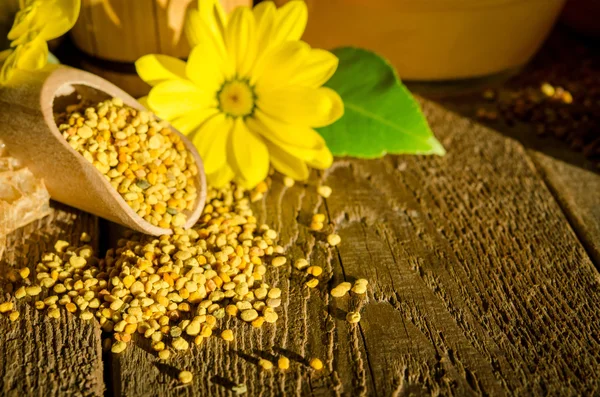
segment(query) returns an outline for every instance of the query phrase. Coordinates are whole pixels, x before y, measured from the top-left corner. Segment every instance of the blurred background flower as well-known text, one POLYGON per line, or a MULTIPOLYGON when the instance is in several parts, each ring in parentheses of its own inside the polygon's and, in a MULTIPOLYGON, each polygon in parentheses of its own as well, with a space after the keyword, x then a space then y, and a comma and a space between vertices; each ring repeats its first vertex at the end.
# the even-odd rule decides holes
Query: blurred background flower
POLYGON ((63 35, 74 25, 79 14, 80 0, 20 0, 19 9, 16 13, 12 27, 6 36, 10 43, 10 48, 0 52, 0 62, 4 61, 0 73, 0 84, 5 83, 10 79, 15 70, 36 70, 42 68, 48 62, 49 54, 47 41, 54 39, 63 35))

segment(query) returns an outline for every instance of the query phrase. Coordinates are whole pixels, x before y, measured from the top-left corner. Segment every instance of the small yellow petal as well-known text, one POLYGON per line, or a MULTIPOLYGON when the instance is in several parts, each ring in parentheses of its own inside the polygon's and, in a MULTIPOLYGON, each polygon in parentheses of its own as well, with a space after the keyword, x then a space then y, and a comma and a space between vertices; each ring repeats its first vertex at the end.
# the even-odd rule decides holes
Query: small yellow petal
POLYGON ((214 108, 204 108, 199 110, 187 113, 180 116, 174 118, 170 120, 171 125, 180 132, 185 135, 191 135, 207 120, 218 113, 218 109, 214 108))
POLYGON ((150 54, 140 57, 135 63, 136 70, 141 79, 152 86, 154 86, 162 82, 175 79, 186 79, 186 63, 180 59, 166 55, 156 54, 150 54))
POLYGON ((0 63, 4 62, 13 52, 13 49, 5 49, 7 50, 0 51, 0 63))
POLYGON ((148 110, 150 110, 149 103, 148 105, 147 99, 148 101, 148 96, 144 96, 137 99, 137 100, 142 106, 148 110))
POLYGON ((226 41, 230 58, 235 61, 236 68, 236 72, 239 77, 247 77, 252 69, 254 65, 256 57, 256 48, 257 44, 255 36, 255 22, 254 17, 251 11, 248 7, 237 7, 232 13, 228 22, 226 33, 226 41))
POLYGON ((253 7, 253 12, 256 23, 256 31, 258 47, 266 50, 271 40, 272 35, 272 31, 274 27, 276 18, 276 7, 272 1, 264 1, 253 7))
POLYGON ((193 137, 193 142, 203 160, 205 172, 209 174, 217 171, 225 165, 227 161, 227 144, 233 124, 233 120, 220 113, 206 121, 196 132, 193 137))
POLYGON ((16 14, 13 26, 7 37, 10 40, 16 40, 29 32, 36 31, 35 35, 44 41, 48 41, 63 35, 73 27, 79 15, 81 0, 45 0, 43 1, 30 1, 16 14))
POLYGON ((198 86, 209 91, 217 92, 223 83, 226 77, 226 72, 223 67, 226 63, 223 58, 223 54, 218 52, 212 41, 207 41, 203 44, 200 44, 193 48, 188 60, 186 68, 186 76, 198 86))
POLYGON ((46 41, 45 41, 39 37, 19 47, 16 52, 17 56, 16 65, 17 68, 23 70, 37 70, 44 67, 46 65, 48 57, 48 47, 46 41))
POLYGON ((325 146, 320 150, 319 150, 313 158, 307 161, 308 165, 314 168, 321 169, 327 169, 332 165, 333 161, 333 157, 329 149, 325 146))
POLYGON ((290 40, 299 40, 302 36, 306 27, 308 16, 307 8, 305 2, 300 0, 297 0, 289 2, 277 10, 275 27, 273 30, 272 44, 276 44, 290 40))
POLYGON ((251 80, 251 84, 256 84, 257 93, 263 90, 271 90, 282 87, 288 86, 290 81, 301 68, 310 52, 310 46, 302 41, 288 41, 275 46, 260 57, 252 74, 251 80))
POLYGON ((48 41, 61 36, 69 31, 74 25, 78 18, 81 5, 81 0, 53 0, 51 1, 40 1, 36 3, 40 5, 36 12, 36 16, 37 22, 41 27, 39 35, 41 39, 48 41))
POLYGON ((225 164, 224 166, 215 172, 211 173, 212 174, 207 174, 207 178, 208 184, 213 187, 218 188, 222 187, 231 181, 235 176, 234 172, 229 165, 225 164))
POLYGON ((231 133, 228 146, 227 159, 232 168, 236 174, 236 181, 246 188, 252 188, 265 179, 268 173, 269 165, 269 156, 267 148, 263 140, 254 133, 249 130, 241 118, 237 118, 231 133))
MULTIPOLYGON (((8 55, 4 61, 0 70, 0 85, 6 84, 10 79, 13 75, 16 68, 16 59, 17 59, 15 51, 11 50, 6 50, 9 51, 8 55)), ((7 52, 2 52, 5 54, 7 52)))
POLYGON ((257 104, 259 108, 272 117, 291 124, 301 124, 308 125, 312 127, 320 127, 328 125, 339 119, 343 114, 344 110, 342 100, 336 92, 326 87, 321 87, 316 89, 307 87, 294 86, 272 91, 258 93, 257 104))
POLYGON ((30 30, 34 20, 35 14, 33 11, 32 7, 24 7, 16 13, 14 18, 13 25, 7 36, 8 40, 13 41, 26 34, 30 30))
POLYGON ((212 41, 216 48, 220 51, 225 52, 224 40, 227 23, 227 16, 222 7, 219 0, 198 0, 198 9, 192 9, 188 10, 184 27, 185 32, 191 47, 204 43, 208 40, 212 41))
POLYGON ((211 30, 214 30, 219 33, 223 36, 227 25, 227 15, 223 7, 222 8, 221 0, 198 0, 198 7, 199 13, 201 17, 206 25, 210 26, 211 30))
POLYGON ((252 83, 256 83, 257 91, 270 90, 287 86, 299 86, 317 88, 321 86, 331 78, 338 66, 338 58, 330 52, 319 49, 311 49, 309 45, 301 41, 288 41, 271 48, 258 61, 252 76, 252 83))
POLYGON ((270 160, 274 168, 281 173, 290 177, 296 180, 306 180, 309 175, 308 167, 304 161, 290 154, 274 144, 267 142, 267 147, 269 151, 270 160))
POLYGON ((296 124, 288 124, 272 117, 259 110, 255 110, 255 116, 246 120, 247 125, 251 130, 259 133, 273 142, 279 142, 301 148, 311 149, 311 151, 319 150, 326 144, 321 135, 306 125, 296 124))
POLYGON ((161 83, 152 88, 148 96, 147 102, 151 110, 156 113, 158 117, 165 119, 170 120, 187 113, 201 110, 207 108, 216 107, 216 100, 213 93, 209 93, 200 89, 191 82, 186 80, 169 80, 161 83))
POLYGON ((328 81, 335 72, 338 66, 339 60, 335 55, 328 51, 320 49, 311 49, 310 53, 306 56, 302 65, 291 77, 289 81, 289 85, 297 85, 316 88, 321 86, 328 81))

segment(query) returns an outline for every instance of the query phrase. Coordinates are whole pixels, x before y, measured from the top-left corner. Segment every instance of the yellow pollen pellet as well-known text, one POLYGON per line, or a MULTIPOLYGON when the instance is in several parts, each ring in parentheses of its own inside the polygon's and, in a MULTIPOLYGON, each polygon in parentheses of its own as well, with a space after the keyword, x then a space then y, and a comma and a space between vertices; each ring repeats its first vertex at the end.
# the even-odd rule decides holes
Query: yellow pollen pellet
POLYGON ((324 198, 329 198, 332 192, 332 191, 331 187, 324 185, 322 185, 317 188, 317 190, 318 194, 324 198))
POLYGON ((193 375, 191 372, 187 371, 181 371, 178 376, 179 381, 183 384, 188 384, 192 382, 193 380, 193 375))
POLYGON ((273 258, 273 259, 271 263, 273 267, 279 267, 283 265, 287 262, 287 259, 284 257, 280 256, 273 258))
POLYGON ((161 360, 165 360, 169 359, 171 354, 170 351, 171 350, 165 349, 158 352, 158 356, 161 360))
POLYGON ((13 302, 4 302, 0 304, 0 313, 5 313, 13 310, 14 305, 13 302))
POLYGON ((295 182, 291 177, 285 176, 283 180, 283 182, 286 187, 290 187, 294 186, 295 182))
POLYGON ((261 316, 252 321, 251 324, 254 328, 259 328, 263 325, 266 320, 266 318, 261 316))
POLYGON ((234 337, 233 332, 232 330, 226 329, 221 334, 221 338, 225 340, 226 341, 233 341, 234 337))
POLYGON ((280 357, 278 360, 278 368, 282 370, 286 370, 289 369, 290 361, 287 357, 280 357))
POLYGON ((336 246, 341 242, 341 238, 339 235, 335 234, 331 234, 327 236, 327 242, 328 242, 330 246, 336 246))
POLYGON ((262 359, 259 359, 259 363, 258 363, 260 367, 265 370, 270 370, 273 368, 273 364, 271 361, 264 359, 260 358, 262 359))
POLYGON ((302 270, 308 267, 309 265, 308 261, 307 260, 303 258, 300 258, 296 260, 294 264, 294 267, 299 270, 302 270))
POLYGON ((312 358, 309 363, 310 366, 315 370, 319 371, 319 370, 323 369, 324 366, 321 360, 317 358, 312 358))
POLYGON ((30 269, 28 268, 23 268, 19 270, 19 273, 22 278, 25 279, 30 275, 30 269))
POLYGON ((309 266, 306 272, 311 275, 315 277, 317 277, 321 275, 323 270, 322 267, 318 266, 309 266))
POLYGON ((309 280, 305 283, 306 286, 310 288, 314 288, 318 285, 319 281, 318 279, 314 278, 313 278, 309 280))
POLYGON ((112 345, 111 350, 112 353, 118 354, 122 352, 126 349, 127 345, 126 343, 121 341, 118 341, 112 345))
POLYGON ((60 312, 58 308, 53 308, 48 311, 48 315, 49 317, 57 319, 60 318, 60 312))
POLYGON ((342 282, 331 290, 330 293, 333 297, 341 297, 345 295, 351 289, 352 285, 348 282, 342 282))
POLYGON ((360 321, 361 317, 361 316, 359 312, 348 312, 346 316, 346 320, 350 323, 357 323, 360 321))
POLYGON ((41 292, 41 287, 36 285, 31 285, 33 286, 26 287, 26 291, 27 295, 32 296, 36 296, 40 294, 41 292))
POLYGON ((14 322, 15 321, 19 318, 20 314, 18 311, 12 311, 9 315, 9 317, 10 321, 14 322))
POLYGON ((15 291, 14 295, 16 299, 21 299, 28 295, 27 294, 24 286, 22 286, 15 291))
POLYGON ((317 222, 321 223, 325 222, 325 216, 326 215, 319 213, 312 215, 312 220, 313 222, 317 222))

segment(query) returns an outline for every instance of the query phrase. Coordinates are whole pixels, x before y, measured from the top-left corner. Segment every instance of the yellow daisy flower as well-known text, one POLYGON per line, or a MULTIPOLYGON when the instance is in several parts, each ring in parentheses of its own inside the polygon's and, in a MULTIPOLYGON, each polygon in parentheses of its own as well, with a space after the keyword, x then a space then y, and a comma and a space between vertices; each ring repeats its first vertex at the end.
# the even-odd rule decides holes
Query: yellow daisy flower
POLYGON ((333 158, 323 139, 313 128, 331 124, 343 115, 343 102, 335 91, 322 86, 336 70, 339 61, 332 53, 319 49, 313 49, 300 39, 306 26, 307 10, 304 1, 293 1, 278 9, 270 1, 262 2, 254 8, 238 7, 228 16, 216 0, 200 0, 198 9, 189 13, 186 28, 189 40, 193 47, 187 63, 172 57, 161 55, 146 55, 136 62, 138 74, 153 87, 148 96, 143 99, 146 105, 160 117, 170 121, 176 129, 190 136, 202 157, 209 182, 214 186, 220 186, 232 180, 248 188, 253 187, 266 178, 270 162, 275 169, 297 180, 305 180, 309 174, 308 166, 323 169, 331 165, 333 158))
POLYGON ((11 42, 10 49, 0 52, 0 60, 3 64, 0 73, 0 84, 6 83, 11 77, 16 69, 27 70, 36 70, 45 66, 48 58, 48 49, 47 42, 64 34, 73 27, 79 14, 80 6, 80 0, 20 0, 20 9, 16 14, 13 26, 7 37, 11 42))

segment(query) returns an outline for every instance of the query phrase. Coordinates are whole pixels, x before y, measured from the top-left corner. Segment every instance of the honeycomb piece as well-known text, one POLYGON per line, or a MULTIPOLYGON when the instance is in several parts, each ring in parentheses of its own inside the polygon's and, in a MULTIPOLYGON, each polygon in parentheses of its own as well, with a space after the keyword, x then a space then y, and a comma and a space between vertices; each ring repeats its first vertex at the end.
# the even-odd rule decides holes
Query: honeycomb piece
POLYGON ((45 216, 50 212, 49 201, 50 197, 42 180, 35 177, 31 171, 25 167, 16 159, 9 156, 3 143, 0 140, 0 237, 5 236, 16 229, 29 223, 45 216))

